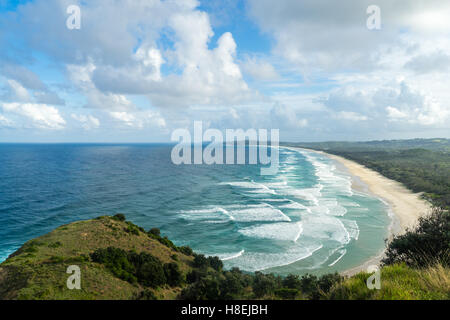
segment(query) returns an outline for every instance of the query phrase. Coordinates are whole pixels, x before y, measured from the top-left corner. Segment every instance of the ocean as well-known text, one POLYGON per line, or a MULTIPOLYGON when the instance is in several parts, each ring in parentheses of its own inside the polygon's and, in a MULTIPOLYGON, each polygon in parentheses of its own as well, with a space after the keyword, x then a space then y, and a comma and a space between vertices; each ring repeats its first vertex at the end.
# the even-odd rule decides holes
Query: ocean
POLYGON ((48 232, 61 225, 80 220, 118 213, 126 214, 127 219, 147 229, 157 227, 177 245, 189 245, 197 252, 207 255, 217 255, 223 260, 226 268, 238 267, 242 270, 272 272, 283 275, 290 273, 301 274, 307 273, 318 274, 345 270, 359 265, 382 251, 390 222, 387 207, 380 199, 351 189, 351 176, 336 169, 334 161, 322 155, 302 150, 280 148, 280 165, 278 173, 272 176, 261 176, 259 165, 173 165, 170 157, 172 146, 163 144, 0 144, 0 262, 4 260, 27 241, 48 232))

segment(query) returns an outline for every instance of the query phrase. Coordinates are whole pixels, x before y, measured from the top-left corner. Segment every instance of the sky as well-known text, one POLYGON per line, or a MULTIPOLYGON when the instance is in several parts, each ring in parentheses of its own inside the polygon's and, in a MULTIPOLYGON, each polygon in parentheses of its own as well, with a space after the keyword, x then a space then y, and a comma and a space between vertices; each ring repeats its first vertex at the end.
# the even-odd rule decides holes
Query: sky
POLYGON ((179 128, 192 129, 194 121, 203 121, 204 128, 227 129, 279 129, 281 141, 367 140, 450 137, 450 1, 428 0, 328 0, 230 0, 224 1, 162 0, 28 0, 14 1, 0 0, 0 142, 169 142, 173 131, 179 128), (67 20, 74 22, 68 8, 71 4, 80 7, 79 28, 67 28, 67 20), (370 9, 375 4, 380 14, 370 9))

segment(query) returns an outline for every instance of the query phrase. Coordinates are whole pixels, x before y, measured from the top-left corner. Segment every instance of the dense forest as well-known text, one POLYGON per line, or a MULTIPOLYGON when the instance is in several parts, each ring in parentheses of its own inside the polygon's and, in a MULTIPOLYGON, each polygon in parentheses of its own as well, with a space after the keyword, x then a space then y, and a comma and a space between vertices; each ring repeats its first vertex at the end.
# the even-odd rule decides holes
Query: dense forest
POLYGON ((448 209, 450 206, 450 140, 446 139, 416 139, 412 140, 400 140, 384 141, 362 142, 338 142, 304 143, 289 144, 287 145, 307 148, 324 151, 328 153, 338 155, 362 164, 380 173, 389 178, 403 183, 407 187, 414 192, 423 192, 425 198, 431 201, 434 205, 448 209))

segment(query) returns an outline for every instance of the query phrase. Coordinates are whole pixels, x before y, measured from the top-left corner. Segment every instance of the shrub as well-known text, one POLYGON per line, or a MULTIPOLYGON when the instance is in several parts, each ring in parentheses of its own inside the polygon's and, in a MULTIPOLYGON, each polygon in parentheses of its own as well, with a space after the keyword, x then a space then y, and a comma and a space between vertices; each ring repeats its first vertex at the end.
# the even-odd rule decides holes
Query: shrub
POLYGON ((154 261, 150 262, 150 261, 141 265, 137 272, 137 276, 138 282, 146 286, 153 287, 157 287, 166 283, 167 281, 164 270, 163 265, 159 262, 154 261))
POLYGON ((328 293, 334 285, 341 283, 344 279, 344 277, 339 274, 337 272, 333 274, 326 274, 319 278, 318 282, 318 286, 322 294, 323 293, 328 293))
POLYGON ((62 246, 62 243, 59 241, 52 243, 47 246, 50 248, 57 248, 62 246))
POLYGON ((142 291, 137 295, 136 300, 157 300, 157 298, 154 293, 150 290, 148 289, 146 289, 142 291))
POLYGON ((180 295, 180 298, 186 300, 215 300, 220 299, 220 284, 218 279, 210 276, 202 279, 198 281, 183 289, 180 295))
POLYGON ((196 282, 200 280, 201 278, 206 277, 207 273, 204 271, 200 271, 195 269, 193 270, 187 274, 186 279, 187 283, 191 284, 196 282))
POLYGON ((149 230, 149 233, 154 235, 158 237, 160 237, 160 229, 158 228, 153 228, 149 230))
POLYGON ((290 274, 284 280, 283 278, 282 285, 285 287, 291 289, 299 289, 300 287, 301 281, 300 283, 299 277, 298 275, 294 275, 290 274))
POLYGON ((273 293, 276 287, 276 283, 273 275, 265 275, 260 272, 256 272, 254 278, 253 287, 253 291, 256 297, 262 297, 266 295, 269 295, 273 293))
POLYGON ((243 279, 242 274, 237 273, 233 272, 227 272, 224 274, 225 278, 221 281, 220 290, 221 288, 221 298, 224 299, 234 299, 239 297, 242 295, 244 287, 244 283, 243 279))
POLYGON ((164 265, 164 271, 167 282, 170 286, 180 286, 182 283, 182 274, 179 268, 178 264, 172 262, 164 265))
POLYGON ((132 263, 128 259, 128 255, 126 251, 119 248, 109 247, 105 249, 103 248, 97 250, 91 254, 91 259, 95 262, 103 264, 108 269, 116 276, 123 280, 128 281, 132 283, 136 282, 136 278, 134 275, 135 269, 132 263))
POLYGON ((207 258, 204 255, 200 254, 194 254, 194 258, 193 265, 195 268, 204 269, 205 269, 209 266, 209 262, 207 258))
POLYGON ((317 276, 312 275, 308 274, 306 274, 301 277, 300 282, 300 288, 302 292, 306 295, 310 297, 315 297, 319 294, 318 289, 318 280, 317 276))
POLYGON ((147 253, 126 252, 125 250, 118 248, 110 247, 105 249, 99 249, 92 253, 91 257, 94 262, 101 263, 116 276, 131 283, 139 282, 145 286, 156 287, 165 284, 167 281, 163 265, 159 259, 147 253))
POLYGON ((299 292, 299 290, 290 288, 283 288, 275 290, 275 295, 283 299, 287 299, 291 300, 295 299, 299 292))
POLYGON ((186 255, 190 256, 193 255, 193 250, 188 246, 181 246, 180 248, 179 246, 179 251, 186 255))
POLYGON ((127 221, 127 227, 125 229, 126 232, 129 233, 136 235, 139 235, 142 230, 141 228, 137 226, 132 223, 127 221))
POLYGON ((134 265, 136 272, 137 281, 142 284, 146 286, 155 287, 165 284, 167 281, 163 265, 159 259, 147 253, 141 252, 143 253, 138 254, 134 252, 130 252, 128 255, 128 260, 134 265))
POLYGON ((122 222, 126 220, 126 218, 124 214, 120 214, 120 213, 115 215, 114 214, 113 219, 118 221, 122 221, 122 222))
POLYGON ((434 208, 430 215, 420 218, 418 226, 414 230, 409 230, 404 234, 395 237, 388 245, 386 253, 386 257, 382 261, 383 264, 390 265, 403 262, 412 267, 426 267, 438 262, 445 266, 450 266, 450 212, 442 209, 434 208))
POLYGON ((213 257, 209 257, 207 258, 209 266, 216 270, 217 271, 221 271, 223 268, 223 263, 220 259, 219 257, 215 256, 213 257))

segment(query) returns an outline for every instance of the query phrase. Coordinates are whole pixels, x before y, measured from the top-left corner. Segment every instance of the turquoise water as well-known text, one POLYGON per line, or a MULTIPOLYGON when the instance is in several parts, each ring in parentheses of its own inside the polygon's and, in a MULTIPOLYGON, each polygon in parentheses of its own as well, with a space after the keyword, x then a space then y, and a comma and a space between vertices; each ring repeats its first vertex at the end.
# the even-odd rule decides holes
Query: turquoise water
POLYGON ((277 176, 261 176, 259 165, 172 165, 170 158, 171 146, 167 145, 0 145, 0 261, 5 259, 26 241, 50 231, 57 226, 73 221, 121 212, 130 220, 146 228, 157 227, 178 245, 190 245, 196 252, 222 257, 227 268, 236 267, 249 271, 275 272, 279 274, 294 273, 320 273, 345 270, 358 265, 382 250, 390 221, 385 204, 376 198, 351 190, 351 179, 346 173, 338 171, 333 160, 315 153, 285 149, 280 149, 280 166, 277 176))

